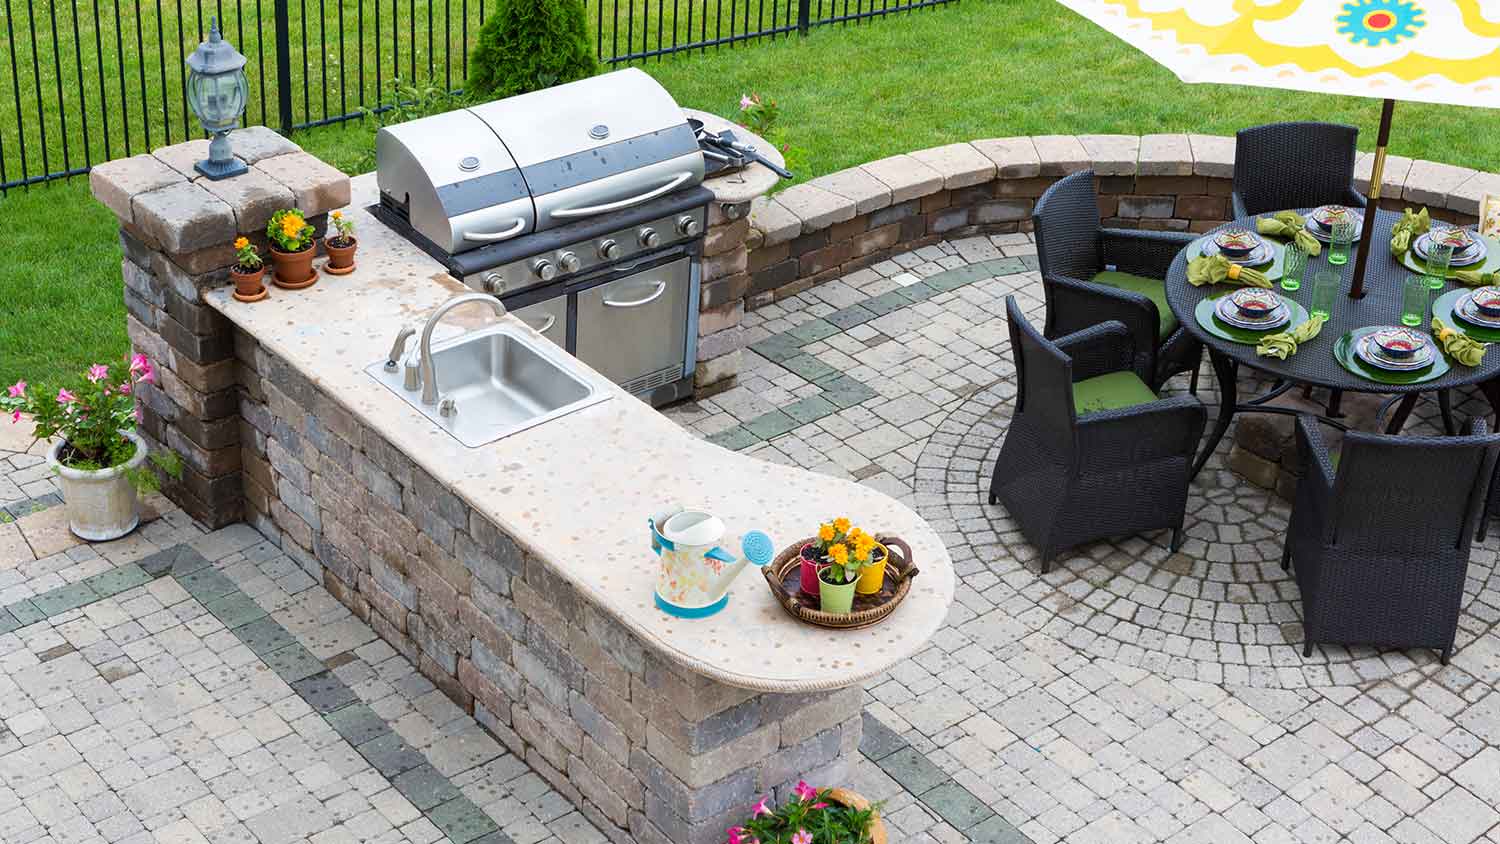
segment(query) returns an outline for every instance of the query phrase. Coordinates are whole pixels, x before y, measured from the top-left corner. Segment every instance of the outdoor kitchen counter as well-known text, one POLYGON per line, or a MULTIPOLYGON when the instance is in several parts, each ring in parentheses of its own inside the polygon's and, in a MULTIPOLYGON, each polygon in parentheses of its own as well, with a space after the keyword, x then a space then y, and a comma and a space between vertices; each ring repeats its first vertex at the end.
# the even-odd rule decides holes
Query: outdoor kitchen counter
MULTIPOLYGON (((920 649, 943 622, 954 594, 954 574, 941 538, 912 510, 880 492, 857 484, 747 457, 697 439, 642 402, 609 385, 612 399, 481 447, 466 448, 364 372, 366 365, 383 359, 400 327, 418 323, 447 298, 466 291, 438 263, 360 210, 375 198, 372 174, 354 179, 352 206, 344 212, 359 226, 359 270, 343 278, 325 275, 315 286, 298 292, 271 288, 271 298, 251 305, 234 301, 225 287, 206 294, 209 304, 294 368, 521 545, 669 659, 725 684, 766 692, 808 692, 848 687, 881 672, 920 649), (732 584, 727 609, 705 620, 685 620, 662 613, 652 602, 659 561, 650 549, 647 516, 671 502, 702 507, 722 517, 730 530, 723 547, 738 554, 740 533, 764 529, 780 548, 815 532, 819 522, 843 515, 873 532, 895 534, 909 542, 921 571, 906 601, 884 624, 858 631, 829 631, 795 622, 774 600, 759 572, 750 567, 732 584)), ((494 320, 487 310, 473 306, 452 314, 441 337, 494 320)))

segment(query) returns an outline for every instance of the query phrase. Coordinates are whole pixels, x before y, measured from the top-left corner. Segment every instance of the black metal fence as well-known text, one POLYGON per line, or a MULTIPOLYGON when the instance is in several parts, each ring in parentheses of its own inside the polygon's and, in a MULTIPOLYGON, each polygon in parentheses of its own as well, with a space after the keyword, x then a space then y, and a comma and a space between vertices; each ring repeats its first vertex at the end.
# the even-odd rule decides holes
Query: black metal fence
MULTIPOLYGON (((0 190, 83 174, 92 164, 202 135, 186 101, 186 57, 205 36, 211 19, 217 17, 226 38, 249 58, 250 96, 244 119, 286 132, 359 118, 369 109, 380 111, 393 104, 393 80, 457 92, 467 77, 469 49, 487 15, 486 0, 67 0, 0 0, 4 52, 0 54, 0 190)), ((805 33, 815 26, 850 22, 951 3, 959 0, 584 0, 599 58, 608 65, 659 60, 673 53, 731 47, 748 40, 805 33)))

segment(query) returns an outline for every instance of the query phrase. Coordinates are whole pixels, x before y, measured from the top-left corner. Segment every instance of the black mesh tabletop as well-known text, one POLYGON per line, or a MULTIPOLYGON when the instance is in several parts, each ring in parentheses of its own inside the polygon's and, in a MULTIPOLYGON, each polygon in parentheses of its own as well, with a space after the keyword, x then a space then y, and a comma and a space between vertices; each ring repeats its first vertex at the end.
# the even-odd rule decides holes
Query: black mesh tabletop
MULTIPOLYGON (((1166 281, 1167 302, 1185 329, 1216 353, 1281 380, 1351 391, 1389 394, 1431 392, 1484 382, 1500 375, 1500 353, 1491 352, 1477 367, 1465 367, 1455 363, 1448 373, 1432 380, 1405 385, 1374 382, 1346 370, 1333 356, 1334 343, 1346 332, 1368 326, 1400 324, 1403 281, 1412 272, 1391 256, 1388 246, 1393 225, 1402 217, 1396 212, 1377 210, 1376 228, 1365 280, 1366 296, 1359 301, 1347 297, 1359 246, 1356 242, 1348 264, 1335 268, 1327 262, 1328 249, 1326 243, 1321 255, 1310 259, 1299 290, 1289 292, 1272 283, 1277 293, 1310 308, 1314 273, 1331 268, 1341 270, 1342 283, 1329 318, 1319 334, 1285 361, 1255 355, 1255 345, 1232 342, 1210 334, 1197 323, 1195 308, 1204 299, 1231 286, 1222 284, 1196 287, 1187 282, 1186 265, 1192 245, 1178 254, 1171 266, 1166 281)), ((1450 279, 1441 291, 1434 291, 1428 302, 1447 292, 1464 286, 1450 279)), ((1235 221, 1253 230, 1256 217, 1235 221)), ((1421 329, 1431 333, 1426 321, 1421 329)), ((1431 320, 1430 308, 1423 320, 1431 320)))

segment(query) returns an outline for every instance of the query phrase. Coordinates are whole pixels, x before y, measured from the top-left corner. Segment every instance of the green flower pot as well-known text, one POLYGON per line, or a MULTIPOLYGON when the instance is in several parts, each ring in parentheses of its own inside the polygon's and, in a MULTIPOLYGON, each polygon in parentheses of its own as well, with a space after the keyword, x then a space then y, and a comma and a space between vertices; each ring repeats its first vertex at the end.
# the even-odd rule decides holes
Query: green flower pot
POLYGON ((819 575, 819 592, 822 612, 845 614, 850 613, 858 579, 845 583, 830 583, 823 575, 830 570, 825 568, 819 575))

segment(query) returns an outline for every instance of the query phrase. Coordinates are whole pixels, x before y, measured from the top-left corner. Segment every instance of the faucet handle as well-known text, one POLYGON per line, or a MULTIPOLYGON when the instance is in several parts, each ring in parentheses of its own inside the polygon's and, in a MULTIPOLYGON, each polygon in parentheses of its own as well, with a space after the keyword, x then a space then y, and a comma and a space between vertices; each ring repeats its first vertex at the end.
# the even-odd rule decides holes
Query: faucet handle
POLYGON ((403 386, 405 390, 413 392, 421 388, 420 349, 413 349, 405 358, 403 369, 403 386))

